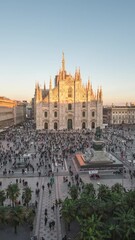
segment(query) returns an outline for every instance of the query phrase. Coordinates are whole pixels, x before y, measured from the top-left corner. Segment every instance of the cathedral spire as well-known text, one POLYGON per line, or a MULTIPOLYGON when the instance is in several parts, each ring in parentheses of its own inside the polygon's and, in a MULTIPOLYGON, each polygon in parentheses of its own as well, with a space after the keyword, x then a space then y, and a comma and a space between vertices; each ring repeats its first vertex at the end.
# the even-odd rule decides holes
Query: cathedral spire
POLYGON ((80 79, 80 68, 79 66, 78 73, 80 79))
POLYGON ((62 54, 62 70, 64 73, 65 69, 65 64, 64 51, 62 54))
POLYGON ((38 102, 42 101, 42 91, 40 87, 38 82, 36 83, 35 96, 36 102, 38 102))
POLYGON ((92 82, 91 85, 91 95, 93 95, 93 91, 92 82))
POLYGON ((78 72, 77 73, 77 69, 76 67, 75 74, 75 80, 77 80, 78 72))
POLYGON ((102 101, 103 94, 102 91, 102 87, 100 85, 99 96, 100 101, 102 101))
POLYGON ((52 80, 50 76, 50 80, 49 89, 52 90, 52 80))
POLYGON ((99 100, 99 86, 97 89, 97 100, 99 100))
POLYGON ((44 90, 46 90, 46 85, 44 81, 44 90))
POLYGON ((39 87, 39 82, 37 80, 35 84, 35 89, 38 89, 39 87))
POLYGON ((90 83, 90 78, 88 78, 88 89, 89 91, 91 86, 90 83))

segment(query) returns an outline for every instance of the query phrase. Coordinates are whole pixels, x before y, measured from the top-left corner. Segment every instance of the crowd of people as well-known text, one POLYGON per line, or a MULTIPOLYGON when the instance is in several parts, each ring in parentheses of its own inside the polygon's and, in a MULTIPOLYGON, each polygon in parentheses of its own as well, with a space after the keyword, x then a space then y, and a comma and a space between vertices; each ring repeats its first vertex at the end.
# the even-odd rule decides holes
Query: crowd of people
POLYGON ((52 172, 52 168, 54 171, 58 171, 59 167, 65 168, 65 162, 69 157, 69 156, 77 151, 84 152, 86 148, 90 146, 93 135, 92 131, 84 130, 78 130, 69 132, 65 130, 61 131, 36 131, 33 126, 33 122, 27 122, 18 128, 14 127, 10 129, 1 137, 0 144, 0 167, 3 171, 3 175, 13 174, 19 170, 17 169, 21 169, 22 174, 29 173, 33 174, 38 173, 38 175, 47 175, 52 172))
MULTIPOLYGON (((74 181, 75 177, 73 174, 73 170, 70 165, 71 165, 71 157, 76 151, 80 151, 84 152, 86 148, 90 147, 93 136, 93 134, 91 131, 87 130, 65 131, 67 130, 59 131, 36 131, 32 121, 29 121, 17 127, 13 127, 7 130, 4 134, 0 136, 0 173, 7 177, 14 176, 19 185, 23 187, 29 186, 29 182, 23 180, 29 173, 32 176, 48 176, 49 181, 48 181, 47 185, 40 186, 38 182, 35 187, 34 194, 35 201, 34 205, 37 210, 38 208, 39 198, 47 187, 48 191, 48 197, 52 195, 54 179, 54 172, 58 172, 67 167, 72 174, 71 178, 66 177, 66 181, 69 188, 74 181)), ((50 219, 49 214, 45 212, 44 221, 45 227, 49 228, 51 232, 56 228, 54 219, 50 219)), ((59 208, 60 200, 56 198, 56 202, 52 206, 52 211, 59 208)), ((79 186, 80 180, 75 183, 79 186)), ((66 235, 64 235, 62 239, 66 239, 66 235)), ((21 200, 19 200, 19 204, 21 204, 21 200)), ((44 235, 42 238, 44 239, 44 235)))
POLYGON ((106 141, 106 150, 109 152, 120 154, 117 156, 120 157, 122 161, 127 160, 130 158, 130 160, 134 158, 134 150, 135 144, 134 146, 135 130, 135 126, 134 128, 128 127, 117 127, 117 129, 115 128, 109 128, 104 130, 103 132, 103 136, 106 141))
POLYGON ((124 173, 128 172, 131 179, 131 181, 134 176, 135 178, 135 126, 133 125, 127 126, 129 125, 125 125, 121 126, 114 126, 110 128, 104 129, 102 133, 102 137, 104 138, 106 143, 105 142, 106 151, 110 153, 120 160, 126 168, 124 168, 124 173))
MULTIPOLYGON (((83 182, 79 175, 74 171, 74 167, 71 160, 73 154, 77 152, 85 153, 86 150, 92 146, 92 141, 94 137, 94 132, 87 129, 79 130, 62 130, 54 131, 56 130, 48 131, 47 130, 41 131, 36 131, 33 121, 29 121, 17 127, 13 127, 7 130, 4 134, 0 136, 0 172, 5 176, 7 176, 19 174, 20 179, 22 179, 24 175, 30 174, 34 176, 48 176, 50 180, 47 184, 47 186, 42 185, 40 189, 38 181, 35 188, 35 208, 39 207, 38 206, 38 201, 41 191, 45 191, 44 190, 46 186, 48 189, 48 194, 51 195, 52 193, 52 186, 54 182, 54 173, 65 169, 69 170, 70 177, 64 176, 62 181, 69 187, 73 184, 77 185, 79 193, 83 187, 83 182)), ((128 160, 128 152, 134 158, 133 152, 134 140, 135 135, 133 129, 128 128, 116 128, 118 129, 111 128, 107 128, 102 131, 102 138, 105 142, 106 151, 114 153, 118 152, 122 162, 128 160)), ((44 209, 44 224, 48 226, 51 232, 55 227, 55 221, 48 218, 48 213, 47 209, 44 209)), ((52 206, 52 211, 56 208, 58 203, 56 201, 52 206)), ((62 240, 66 240, 66 235, 65 235, 62 240)))

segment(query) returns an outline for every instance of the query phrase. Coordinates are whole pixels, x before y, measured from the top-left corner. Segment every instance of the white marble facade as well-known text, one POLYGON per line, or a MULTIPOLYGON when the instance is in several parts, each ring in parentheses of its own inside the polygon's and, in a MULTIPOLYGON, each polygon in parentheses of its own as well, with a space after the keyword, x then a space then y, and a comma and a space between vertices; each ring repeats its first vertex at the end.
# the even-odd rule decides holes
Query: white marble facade
POLYGON ((102 127, 103 119, 103 108, 102 91, 101 87, 97 89, 96 93, 93 92, 92 86, 89 79, 85 87, 83 84, 81 77, 80 70, 76 70, 75 76, 66 73, 65 66, 64 54, 63 53, 62 63, 62 67, 57 76, 56 74, 54 88, 52 86, 52 81, 50 80, 49 90, 48 88, 47 90, 44 84, 44 89, 40 89, 39 84, 36 84, 35 91, 35 111, 36 129, 50 129, 48 130, 55 129, 59 130, 66 129, 80 129, 84 128, 93 129, 97 127, 102 127))

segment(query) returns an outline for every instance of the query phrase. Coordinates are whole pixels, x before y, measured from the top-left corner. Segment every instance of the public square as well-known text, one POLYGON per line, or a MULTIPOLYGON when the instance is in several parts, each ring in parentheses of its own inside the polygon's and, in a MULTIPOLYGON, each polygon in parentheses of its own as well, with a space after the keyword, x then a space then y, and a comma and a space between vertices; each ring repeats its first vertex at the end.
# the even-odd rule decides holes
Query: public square
MULTIPOLYGON (((98 189, 100 184, 108 184, 110 187, 116 183, 120 183, 127 189, 134 189, 134 160, 133 153, 135 149, 134 134, 134 129, 131 130, 125 126, 123 129, 105 129, 102 134, 102 138, 105 142, 105 146, 108 153, 108 158, 119 158, 124 164, 124 170, 122 174, 114 174, 114 171, 109 170, 99 171, 100 179, 91 179, 89 172, 90 171, 80 172, 74 160, 74 154, 78 152, 85 153, 86 150, 91 149, 94 133, 88 130, 76 131, 47 131, 36 131, 34 128, 34 123, 30 121, 19 126, 11 128, 1 135, 0 146, 0 162, 1 166, 0 173, 0 179, 1 185, 0 190, 6 189, 9 184, 18 182, 19 188, 23 191, 25 183, 32 189, 32 198, 30 204, 36 207, 36 215, 33 229, 27 237, 26 235, 26 240, 36 236, 38 240, 62 240, 66 233, 67 239, 72 239, 72 233, 65 232, 64 224, 60 214, 61 204, 59 204, 59 199, 63 200, 68 196, 69 184, 74 184, 75 175, 78 174, 83 183, 93 183, 95 189, 98 189), (45 209, 47 209, 47 218, 45 223, 45 209), (72 169, 73 175, 72 177, 69 173, 69 169, 72 169), (50 227, 50 222, 54 222, 54 228, 50 227), (21 167, 17 167, 17 163, 22 164, 21 167), (27 163, 27 167, 23 167, 23 163, 27 163), (66 177, 67 181, 63 181, 64 177, 66 177), (39 194, 35 193, 38 188, 39 194)), ((4 205, 10 205, 9 199, 4 202, 4 205)), ((2 240, 6 240, 6 236, 2 235, 2 240)), ((21 194, 18 200, 22 203, 21 194)))

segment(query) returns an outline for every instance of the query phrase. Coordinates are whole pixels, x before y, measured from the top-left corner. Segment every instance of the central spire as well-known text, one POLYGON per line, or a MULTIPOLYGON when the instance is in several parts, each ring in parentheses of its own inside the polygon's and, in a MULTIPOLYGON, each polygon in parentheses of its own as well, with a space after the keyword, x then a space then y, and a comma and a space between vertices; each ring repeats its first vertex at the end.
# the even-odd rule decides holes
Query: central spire
POLYGON ((64 73, 65 69, 65 65, 64 52, 62 54, 62 70, 64 73))

